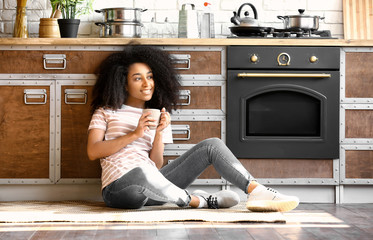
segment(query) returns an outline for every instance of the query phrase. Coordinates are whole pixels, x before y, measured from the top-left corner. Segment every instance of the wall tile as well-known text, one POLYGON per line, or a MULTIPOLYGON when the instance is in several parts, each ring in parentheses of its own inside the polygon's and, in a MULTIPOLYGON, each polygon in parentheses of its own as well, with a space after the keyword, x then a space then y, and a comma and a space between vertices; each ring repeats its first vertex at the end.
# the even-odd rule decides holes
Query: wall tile
POLYGON ((319 10, 321 9, 325 11, 329 10, 336 11, 342 11, 343 7, 342 0, 308 0, 307 7, 308 10, 319 10))

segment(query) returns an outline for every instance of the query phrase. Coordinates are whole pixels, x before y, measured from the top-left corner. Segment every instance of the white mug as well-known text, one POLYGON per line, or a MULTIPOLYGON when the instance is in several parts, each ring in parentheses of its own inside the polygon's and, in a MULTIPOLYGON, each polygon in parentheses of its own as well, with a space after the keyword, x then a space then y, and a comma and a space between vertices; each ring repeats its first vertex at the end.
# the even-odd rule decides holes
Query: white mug
POLYGON ((157 124, 154 126, 149 126, 149 129, 154 130, 156 129, 159 123, 161 113, 159 109, 145 109, 144 108, 143 113, 151 112, 150 116, 149 114, 148 116, 156 120, 157 121, 151 123, 157 124))

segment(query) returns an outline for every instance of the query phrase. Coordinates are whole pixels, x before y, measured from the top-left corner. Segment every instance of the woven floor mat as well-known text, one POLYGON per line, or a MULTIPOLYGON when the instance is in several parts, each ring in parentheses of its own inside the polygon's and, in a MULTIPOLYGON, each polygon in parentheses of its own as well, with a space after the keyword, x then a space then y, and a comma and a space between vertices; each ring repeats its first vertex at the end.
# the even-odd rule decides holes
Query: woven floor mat
POLYGON ((286 223, 285 218, 281 213, 275 212, 263 213, 251 212, 245 208, 245 201, 234 207, 227 209, 204 209, 180 208, 175 205, 169 204, 161 206, 149 206, 134 210, 115 209, 106 207, 103 202, 73 201, 46 202, 40 201, 20 201, 18 202, 0 202, 0 222, 164 222, 187 221, 224 222, 253 222, 286 223))

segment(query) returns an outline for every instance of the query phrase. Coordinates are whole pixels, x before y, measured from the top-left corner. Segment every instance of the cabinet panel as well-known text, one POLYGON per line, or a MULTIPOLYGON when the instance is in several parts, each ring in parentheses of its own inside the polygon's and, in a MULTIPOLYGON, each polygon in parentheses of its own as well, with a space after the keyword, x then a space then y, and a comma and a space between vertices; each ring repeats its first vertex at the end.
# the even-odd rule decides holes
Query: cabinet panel
POLYGON ((61 91, 62 96, 61 111, 61 178, 100 178, 101 174, 101 169, 99 160, 93 161, 89 160, 86 152, 87 138, 87 131, 91 117, 90 109, 92 86, 62 86, 61 91), (72 93, 69 94, 69 90, 73 90, 72 93), (87 91, 85 96, 84 91, 87 91))
POLYGON ((346 168, 346 178, 363 178, 372 179, 373 177, 373 151, 363 150, 364 151, 354 150, 346 150, 345 154, 346 168))
POLYGON ((240 159, 241 162, 250 173, 256 178, 333 178, 333 159, 327 159, 323 160, 317 159, 240 159))
POLYGON ((346 55, 346 98, 373 98, 373 69, 372 65, 373 61, 373 52, 347 52, 346 55))
POLYGON ((23 179, 32 178, 49 178, 49 169, 50 117, 50 86, 0 86, 0 174, 0 178, 19 178, 23 179), (46 95, 40 94, 30 94, 25 97, 24 90, 36 89, 44 91, 46 95), (28 104, 25 105, 25 99, 28 104))
POLYGON ((346 125, 345 134, 346 138, 373 138, 373 111, 371 110, 346 110, 345 113, 346 125))
MULTIPOLYGON (((72 74, 97 73, 97 68, 106 57, 114 52, 98 51, 15 51, 8 50, 4 51, 0 51, 0 73, 10 73, 14 74, 19 73, 49 73, 72 74), (44 69, 44 64, 43 55, 45 54, 64 54, 66 57, 66 69, 44 69)), ((47 67, 55 68, 59 68, 63 67, 63 63, 52 63, 47 65, 47 67)))

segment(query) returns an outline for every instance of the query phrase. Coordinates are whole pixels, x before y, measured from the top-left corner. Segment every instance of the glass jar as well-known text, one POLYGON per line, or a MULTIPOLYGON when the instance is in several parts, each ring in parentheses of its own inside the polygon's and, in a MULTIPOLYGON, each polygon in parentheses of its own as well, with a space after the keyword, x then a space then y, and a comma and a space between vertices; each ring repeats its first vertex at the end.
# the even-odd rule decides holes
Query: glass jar
POLYGON ((28 32, 27 14, 26 7, 17 7, 16 9, 16 13, 13 17, 13 37, 20 38, 28 38, 29 36, 28 32))

